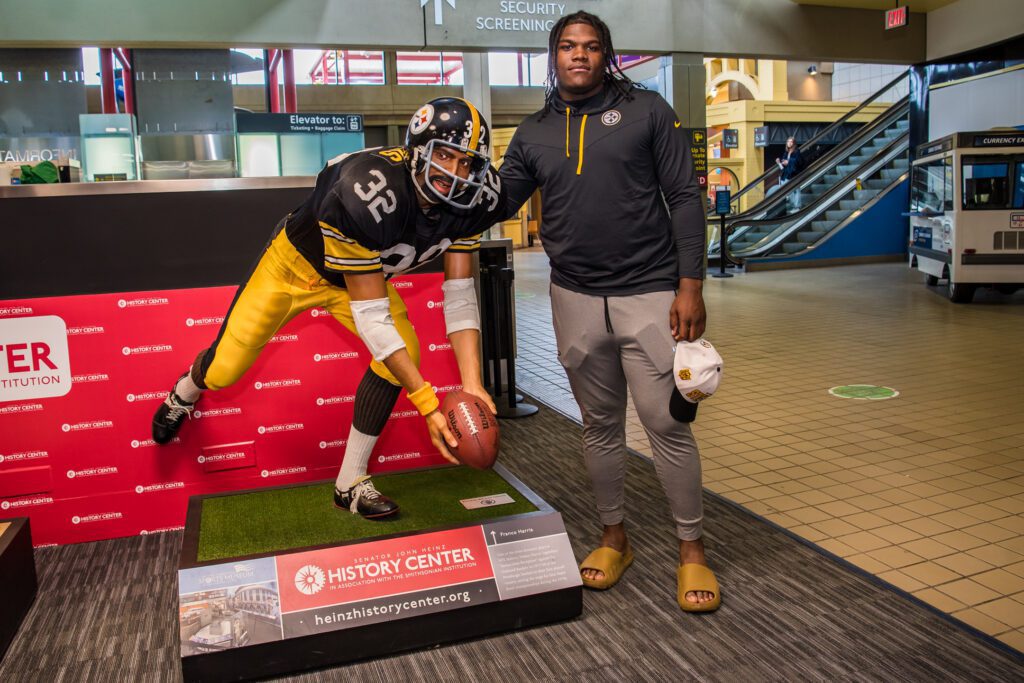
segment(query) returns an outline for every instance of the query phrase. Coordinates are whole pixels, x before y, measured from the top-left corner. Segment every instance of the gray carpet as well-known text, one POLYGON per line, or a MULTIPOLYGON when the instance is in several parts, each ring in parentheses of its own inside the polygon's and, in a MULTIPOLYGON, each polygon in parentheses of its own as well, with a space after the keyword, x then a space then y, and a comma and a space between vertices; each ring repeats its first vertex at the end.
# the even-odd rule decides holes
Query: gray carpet
MULTIPOLYGON (((710 560, 723 587, 723 608, 710 615, 683 614, 675 604, 674 562, 676 551, 667 509, 650 462, 630 457, 626 513, 637 560, 615 590, 584 595, 584 616, 574 621, 309 673, 292 679, 301 681, 568 680, 604 681, 675 680, 726 681, 1024 681, 1024 666, 1020 658, 962 629, 941 616, 812 550, 779 530, 716 498, 706 497, 706 536, 710 560), (655 502, 647 509, 639 503, 653 498, 655 502)), ((173 533, 38 550, 40 594, 21 631, 0 666, 0 681, 158 681, 179 679, 176 609, 176 567, 180 534, 173 533)), ((599 532, 579 455, 579 425, 543 407, 534 418, 502 422, 503 463, 562 513, 578 558, 588 553, 599 532)))

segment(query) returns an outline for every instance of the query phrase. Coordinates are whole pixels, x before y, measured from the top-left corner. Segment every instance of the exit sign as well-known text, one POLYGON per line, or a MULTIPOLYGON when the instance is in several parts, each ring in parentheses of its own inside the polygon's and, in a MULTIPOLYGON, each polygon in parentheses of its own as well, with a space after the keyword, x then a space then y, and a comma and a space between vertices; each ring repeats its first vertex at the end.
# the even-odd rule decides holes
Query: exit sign
POLYGON ((902 27, 907 25, 908 17, 908 7, 904 5, 885 12, 885 26, 886 30, 902 27))

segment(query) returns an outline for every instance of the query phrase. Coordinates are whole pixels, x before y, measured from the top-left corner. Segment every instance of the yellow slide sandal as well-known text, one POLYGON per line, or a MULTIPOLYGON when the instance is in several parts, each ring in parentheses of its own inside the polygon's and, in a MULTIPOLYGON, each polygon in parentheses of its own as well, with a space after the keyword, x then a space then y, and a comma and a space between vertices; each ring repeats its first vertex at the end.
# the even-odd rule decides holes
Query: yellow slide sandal
POLYGON ((677 600, 681 609, 688 612, 709 612, 718 609, 721 603, 721 596, 719 586, 713 572, 706 566, 694 563, 689 563, 677 567, 677 600), (714 593, 714 598, 709 601, 699 603, 691 602, 685 598, 687 593, 699 591, 714 593))
POLYGON ((582 581, 584 586, 598 590, 605 590, 610 588, 618 582, 625 571, 633 561, 634 557, 631 549, 627 547, 624 553, 617 551, 610 547, 604 546, 596 549, 589 554, 580 565, 581 572, 586 569, 601 571, 605 575, 600 579, 591 579, 581 576, 582 581))

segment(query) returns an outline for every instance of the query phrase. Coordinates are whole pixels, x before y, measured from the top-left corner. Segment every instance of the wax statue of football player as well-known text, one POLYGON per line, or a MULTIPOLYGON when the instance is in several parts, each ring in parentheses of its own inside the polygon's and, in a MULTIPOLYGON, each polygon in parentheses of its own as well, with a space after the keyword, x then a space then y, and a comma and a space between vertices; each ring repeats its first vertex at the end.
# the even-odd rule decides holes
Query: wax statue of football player
POLYGON ((478 347, 480 323, 472 272, 472 255, 480 246, 481 233, 498 220, 500 180, 488 161, 489 125, 470 102, 457 98, 437 98, 420 107, 409 124, 404 146, 368 149, 334 158, 319 174, 311 196, 279 222, 258 264, 238 291, 218 335, 176 383, 153 417, 152 436, 160 445, 171 441, 193 410, 203 391, 225 388, 236 382, 255 361, 269 340, 296 314, 320 306, 364 342, 374 358, 357 388, 352 423, 334 494, 335 505, 371 519, 396 514, 399 504, 378 492, 367 473, 368 460, 403 388, 426 421, 432 443, 446 459, 456 462, 445 445, 457 445, 441 414, 434 390, 419 372, 419 344, 402 300, 387 278, 410 271, 444 252, 443 296, 446 331, 456 357, 464 390, 480 397, 494 411, 494 404, 482 385, 478 347))

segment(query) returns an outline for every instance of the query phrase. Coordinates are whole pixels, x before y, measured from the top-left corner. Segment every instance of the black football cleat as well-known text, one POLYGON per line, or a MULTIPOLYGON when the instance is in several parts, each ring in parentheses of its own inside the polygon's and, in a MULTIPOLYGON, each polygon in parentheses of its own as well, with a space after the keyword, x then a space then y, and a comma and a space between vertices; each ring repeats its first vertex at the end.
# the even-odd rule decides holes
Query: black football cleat
POLYGON ((195 404, 186 402, 179 397, 172 388, 164 402, 159 405, 152 422, 152 432, 153 440, 158 444, 165 444, 171 441, 180 429, 186 417, 190 417, 194 409, 195 404))
POLYGON ((337 508, 349 510, 352 514, 358 514, 367 519, 377 519, 393 515, 399 511, 399 505, 377 491, 369 476, 363 476, 351 488, 342 492, 335 488, 334 495, 334 503, 337 508))

